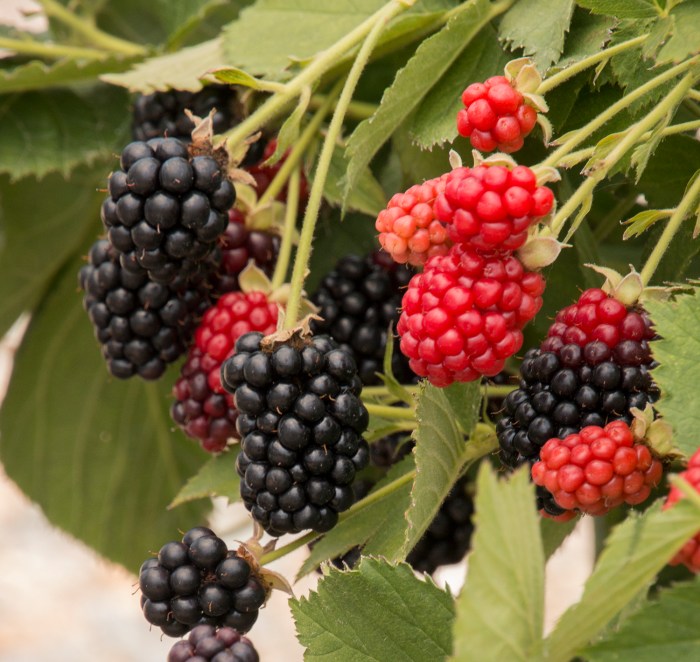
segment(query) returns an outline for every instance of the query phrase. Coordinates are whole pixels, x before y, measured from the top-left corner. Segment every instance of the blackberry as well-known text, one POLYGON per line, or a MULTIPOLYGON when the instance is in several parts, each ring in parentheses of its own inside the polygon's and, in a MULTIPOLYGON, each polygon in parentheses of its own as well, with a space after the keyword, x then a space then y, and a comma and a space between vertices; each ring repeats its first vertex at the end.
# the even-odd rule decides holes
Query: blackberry
POLYGON ((168 655, 167 662, 201 662, 205 660, 211 660, 215 662, 259 662, 259 657, 251 641, 232 628, 227 627, 217 628, 210 625, 198 625, 190 633, 187 639, 177 642, 171 649, 168 655))
POLYGON ((169 636, 181 636, 198 625, 231 627, 240 633, 246 633, 256 621, 259 610, 267 598, 264 585, 248 561, 236 552, 228 549, 225 543, 208 528, 196 527, 185 534, 180 542, 169 542, 162 546, 157 557, 149 559, 142 564, 139 575, 139 585, 142 593, 141 605, 145 618, 152 624, 158 626, 169 636))
POLYGON ((304 339, 295 336, 287 342, 263 342, 263 333, 247 333, 237 340, 234 354, 222 364, 221 380, 225 389, 234 395, 235 405, 239 413, 236 426, 242 438, 236 469, 241 477, 241 498, 253 517, 273 536, 310 529, 321 532, 329 531, 337 523, 338 513, 350 507, 354 499, 351 485, 357 472, 367 465, 369 453, 368 445, 361 435, 368 426, 369 415, 359 397, 362 387, 353 356, 328 337, 320 336, 304 339))
POLYGON ((194 125, 184 112, 187 108, 201 118, 208 116, 210 111, 215 108, 216 112, 213 118, 214 133, 222 133, 240 122, 240 115, 237 90, 228 86, 210 85, 197 92, 174 90, 138 96, 134 102, 133 110, 132 133, 134 140, 143 141, 163 136, 189 140, 194 125))
POLYGON ((235 208, 229 211, 229 217, 227 229, 218 241, 221 254, 220 265, 211 278, 212 292, 217 296, 230 292, 239 290, 238 276, 251 259, 268 277, 271 277, 276 263, 281 241, 279 236, 270 232, 246 228, 246 215, 240 210, 235 208))
POLYGON ((621 420, 631 424, 630 408, 637 407, 641 409, 657 400, 659 393, 649 372, 654 366, 648 353, 645 361, 639 361, 636 352, 631 356, 616 352, 600 341, 592 341, 582 347, 574 343, 561 345, 557 352, 532 349, 525 354, 520 370, 521 377, 520 388, 510 393, 505 400, 505 413, 497 425, 501 462, 511 468, 526 462, 532 463, 539 459, 540 448, 551 438, 563 439, 589 425, 602 426, 612 421, 621 420))
POLYGON ((235 189, 214 159, 208 156, 190 157, 186 144, 174 138, 154 138, 146 142, 133 142, 126 146, 121 155, 121 169, 111 174, 109 180, 109 195, 103 203, 101 215, 110 242, 119 253, 122 266, 135 273, 147 272, 150 279, 160 283, 170 283, 177 276, 190 277, 210 262, 218 238, 226 229, 228 222, 227 213, 235 201, 235 189))
MULTIPOLYGON (((313 321, 312 328, 313 332, 328 334, 355 357, 363 385, 373 385, 380 381, 377 373, 383 372, 383 361, 389 327, 394 331, 399 318, 399 310, 403 293, 415 271, 408 266, 396 264, 386 253, 376 252, 366 256, 348 255, 340 259, 334 268, 322 281, 312 300, 320 309, 319 314, 323 321, 313 321)), ((417 380, 396 342, 392 358, 392 368, 395 376, 401 383, 411 383, 417 380)))
POLYGON ((161 376, 167 364, 181 357, 192 338, 197 321, 208 301, 206 288, 178 279, 166 285, 149 281, 145 273, 129 271, 121 266, 117 252, 106 239, 93 243, 89 253, 89 263, 80 269, 79 278, 80 287, 85 291, 83 302, 112 375, 121 379, 137 375, 145 379, 156 379, 161 376))

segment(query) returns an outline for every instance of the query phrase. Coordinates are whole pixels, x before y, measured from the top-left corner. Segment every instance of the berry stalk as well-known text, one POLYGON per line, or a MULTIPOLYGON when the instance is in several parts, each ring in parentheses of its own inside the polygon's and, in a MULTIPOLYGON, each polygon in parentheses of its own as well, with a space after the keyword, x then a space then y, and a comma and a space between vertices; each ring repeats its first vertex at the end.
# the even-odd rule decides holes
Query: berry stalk
POLYGON ((16 39, 0 37, 0 48, 9 50, 18 54, 35 56, 50 59, 70 58, 81 59, 104 59, 111 54, 101 50, 60 44, 54 44, 38 42, 32 39, 16 39))
POLYGON ((341 133, 343 123, 347 109, 362 72, 370 56, 380 37, 390 20, 414 3, 391 2, 373 16, 373 24, 357 55, 348 75, 331 120, 319 158, 304 217, 299 244, 297 249, 284 327, 289 330, 297 324, 303 288, 311 252, 315 227, 319 212, 324 188, 336 142, 341 133))
POLYGON ((301 178, 298 166, 292 173, 289 182, 282 240, 280 247, 277 261, 271 283, 271 287, 273 291, 280 287, 285 282, 292 249, 294 230, 299 204, 300 182, 301 178))
POLYGON ((640 274, 643 283, 647 285, 650 281, 659 264, 662 257, 668 248, 674 236, 680 227, 682 223, 697 205, 700 198, 700 176, 697 175, 671 216, 662 234, 648 258, 640 274))
POLYGON ((398 407, 383 405, 373 404, 363 401, 363 403, 370 414, 384 419, 399 420, 413 420, 415 417, 415 413, 413 409, 405 407, 398 407))

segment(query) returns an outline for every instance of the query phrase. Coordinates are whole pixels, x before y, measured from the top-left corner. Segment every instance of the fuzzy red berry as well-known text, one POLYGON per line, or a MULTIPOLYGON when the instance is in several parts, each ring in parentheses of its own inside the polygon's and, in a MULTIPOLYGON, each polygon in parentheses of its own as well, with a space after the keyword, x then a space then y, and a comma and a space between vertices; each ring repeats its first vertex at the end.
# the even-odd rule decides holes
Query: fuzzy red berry
POLYGON ((543 351, 557 351, 566 344, 575 344, 583 347, 593 364, 605 361, 612 357, 619 365, 639 365, 648 364, 652 361, 648 342, 655 337, 650 319, 644 311, 636 308, 630 308, 599 288, 593 288, 583 292, 577 302, 558 312, 542 346, 543 351))
POLYGON ((552 192, 546 187, 538 187, 535 173, 527 166, 515 166, 512 170, 498 165, 481 165, 473 168, 459 167, 447 174, 443 192, 439 193, 433 206, 435 218, 447 225, 449 239, 454 243, 466 243, 480 251, 506 250, 513 251, 524 245, 531 225, 551 211, 554 200, 552 192))
POLYGON ((277 304, 269 301, 264 293, 255 291, 250 293, 236 292, 226 294, 220 298, 216 305, 208 309, 195 333, 195 342, 181 371, 181 375, 173 389, 175 400, 171 408, 172 417, 188 436, 199 440, 203 448, 210 452, 218 452, 224 449, 229 439, 239 437, 234 428, 237 415, 231 395, 225 392, 221 385, 220 370, 222 362, 232 354, 235 342, 240 336, 251 331, 258 331, 266 335, 275 331, 278 315, 277 304))
POLYGON ((615 421, 603 427, 595 426, 584 427, 579 433, 568 435, 565 439, 552 438, 544 444, 540 452, 540 460, 532 466, 532 478, 536 485, 544 487, 552 494, 557 505, 568 511, 577 510, 588 515, 602 515, 623 503, 633 505, 640 504, 648 498, 652 488, 658 484, 663 474, 662 464, 644 444, 636 443, 629 425, 623 421, 615 421))
POLYGON ((487 257, 465 246, 454 245, 447 255, 433 257, 426 264, 423 272, 413 277, 402 300, 402 312, 397 328, 401 336, 400 349, 409 359, 409 365, 416 374, 427 377, 435 386, 445 386, 456 381, 473 381, 483 375, 494 376, 502 370, 506 359, 519 351, 523 341, 521 330, 535 315, 541 307, 545 281, 540 274, 526 271, 517 258, 511 255, 487 257))
POLYGON ((486 152, 497 150, 507 153, 515 152, 522 147, 524 138, 531 132, 537 121, 537 111, 531 106, 527 104, 522 94, 503 76, 495 76, 482 83, 473 83, 466 88, 462 95, 462 101, 465 107, 457 113, 457 130, 463 137, 469 137, 472 145, 475 149, 486 152))
MULTIPOLYGON (((683 564, 690 570, 695 573, 700 572, 700 532, 699 532, 689 540, 684 545, 669 563, 672 565, 678 565, 683 564)), ((696 491, 700 492, 700 449, 698 449, 690 459, 686 470, 680 473, 680 477, 686 480, 696 491)), ((668 509, 684 497, 683 493, 677 487, 673 486, 670 490, 669 494, 663 508, 668 509)))
POLYGON ((387 208, 381 211, 374 226, 379 233, 379 241, 383 249, 387 251, 396 262, 414 265, 423 265, 427 259, 436 255, 445 255, 450 247, 447 231, 442 223, 434 217, 433 204, 436 198, 444 189, 448 174, 411 187, 406 192, 395 194, 388 203, 387 208))
MULTIPOLYGON (((265 161, 273 155, 277 147, 277 140, 274 138, 267 142, 263 155, 259 162, 252 166, 246 168, 256 181, 256 191, 259 198, 267 189, 274 178, 281 168, 289 152, 289 149, 274 165, 264 166, 265 161)), ((308 198, 308 182, 302 171, 300 182, 300 188, 299 205, 302 211, 308 198)), ((277 201, 286 202, 287 198, 287 188, 286 185, 277 196, 277 201)))

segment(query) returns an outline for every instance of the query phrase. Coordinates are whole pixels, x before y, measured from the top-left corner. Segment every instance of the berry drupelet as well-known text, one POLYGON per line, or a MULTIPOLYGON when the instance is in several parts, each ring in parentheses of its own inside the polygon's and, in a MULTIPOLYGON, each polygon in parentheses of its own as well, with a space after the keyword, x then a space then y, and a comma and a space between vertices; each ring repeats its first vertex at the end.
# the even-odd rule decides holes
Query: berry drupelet
POLYGON ((167 662, 201 662, 205 661, 218 662, 259 662, 259 656, 251 641, 231 627, 216 628, 210 625, 197 625, 189 634, 187 639, 177 642, 171 649, 168 655, 167 662))
POLYGON ((203 155, 190 157, 187 144, 173 138, 155 138, 145 142, 132 142, 124 148, 120 158, 121 169, 112 173, 109 179, 109 195, 103 203, 101 216, 110 242, 119 253, 122 266, 135 273, 147 272, 150 280, 166 284, 179 276, 187 278, 203 268, 209 269, 217 239, 228 227, 228 212, 235 200, 235 189, 214 159, 203 155))
POLYGON ((338 514, 351 506, 354 499, 352 484, 356 473, 368 463, 369 449, 362 435, 368 424, 368 413, 360 399, 362 385, 353 356, 324 335, 308 338, 296 335, 286 342, 264 342, 262 333, 250 333, 238 338, 233 356, 224 362, 221 373, 223 387, 234 395, 234 402, 239 414, 236 425, 242 440, 236 467, 241 478, 241 498, 254 518, 273 536, 310 529, 321 532, 330 530, 337 522, 338 514))
POLYGON ((142 593, 141 606, 147 622, 160 627, 167 636, 179 637, 200 625, 230 627, 241 633, 247 632, 256 621, 260 607, 266 602, 266 589, 247 559, 238 553, 227 549, 226 544, 206 527, 195 527, 184 534, 181 542, 176 541, 167 543, 160 549, 157 558, 149 559, 142 564, 139 575, 139 585, 142 593))
MULTIPOLYGON (((399 309, 403 292, 415 272, 408 267, 396 264, 384 253, 376 252, 366 256, 348 255, 340 259, 334 268, 322 281, 312 300, 319 308, 319 316, 324 319, 312 322, 312 332, 319 334, 328 334, 355 358, 363 385, 377 384, 380 380, 377 374, 383 372, 383 362, 389 329, 394 330, 399 317, 399 309)), ((393 375, 402 383, 409 383, 415 380, 415 376, 408 366, 408 362, 400 352, 397 343, 392 358, 393 375)))

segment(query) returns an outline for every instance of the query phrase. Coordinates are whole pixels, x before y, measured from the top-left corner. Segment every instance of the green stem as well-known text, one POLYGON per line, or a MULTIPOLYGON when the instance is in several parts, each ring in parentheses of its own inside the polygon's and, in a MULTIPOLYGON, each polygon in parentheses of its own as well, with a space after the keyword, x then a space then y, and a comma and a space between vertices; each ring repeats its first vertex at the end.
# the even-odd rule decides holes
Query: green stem
POLYGON ((545 159, 540 165, 557 167, 561 159, 572 151, 618 113, 626 108, 646 94, 692 67, 698 59, 692 58, 672 68, 647 82, 626 95, 584 126, 573 132, 568 139, 545 159))
POLYGON ((366 408, 370 414, 384 419, 397 420, 415 420, 415 413, 412 408, 404 407, 396 407, 384 405, 380 405, 363 402, 366 408))
MULTIPOLYGON (((369 398, 386 396, 391 397, 396 401, 400 401, 389 390, 386 386, 382 385, 380 386, 365 386, 362 391, 362 395, 369 398)), ((403 387, 410 392, 417 392, 419 387, 416 385, 403 385, 403 387)))
MULTIPOLYGON (((688 73, 655 108, 642 119, 627 130, 626 134, 613 150, 591 167, 587 173, 588 177, 557 213, 551 223, 551 232, 556 237, 566 221, 573 213, 591 195, 595 187, 635 144, 645 132, 649 130, 680 102, 695 79, 694 74, 688 73)), ((568 242, 582 220, 582 218, 570 228, 564 241, 568 242)))
POLYGON ((671 241, 685 219, 693 210, 700 198, 700 176, 698 176, 687 191, 671 216, 662 234, 648 258, 640 274, 642 280, 645 285, 649 283, 671 241))
POLYGON ((590 67, 631 48, 638 46, 648 38, 649 34, 645 34, 621 43, 587 57, 558 72, 545 80, 541 83, 536 92, 538 94, 543 95, 590 67))
POLYGON ((392 2, 384 7, 381 11, 374 15, 374 22, 353 63, 338 101, 319 157, 303 221, 300 239, 296 254, 284 327, 291 330, 297 323, 303 288, 311 252, 314 233, 326 180, 337 139, 340 135, 345 114, 361 74, 381 34, 390 20, 407 8, 407 4, 392 2))
POLYGON ((292 148, 268 187, 259 200, 257 204, 262 205, 275 199, 283 189, 289 177, 301 160, 308 145, 315 136, 338 95, 342 87, 342 81, 338 81, 327 97, 325 102, 318 110, 309 122, 292 148))
MULTIPOLYGON (((375 113, 379 106, 373 103, 357 101, 351 101, 346 112, 346 117, 359 121, 370 118, 375 113)), ((310 98, 309 108, 314 110, 322 107, 326 103, 328 96, 320 94, 315 94, 310 98)), ((333 106, 336 104, 334 99, 333 106)))
POLYGON ((293 541, 262 556, 259 561, 261 565, 265 565, 285 556, 286 555, 312 542, 323 534, 314 531, 312 531, 293 541))
POLYGON ((145 47, 109 34, 99 29, 92 23, 78 16, 54 0, 38 0, 42 6, 47 17, 52 18, 62 23, 84 37, 95 46, 112 52, 131 56, 144 55, 148 52, 145 47))
POLYGON ((69 58, 76 59, 106 59, 110 54, 100 50, 56 44, 45 43, 32 40, 15 39, 0 37, 0 48, 5 49, 21 55, 27 55, 51 59, 69 58))
POLYGON ((349 50, 365 39, 372 29, 378 24, 393 17, 413 4, 416 0, 392 0, 329 48, 317 54, 305 68, 285 85, 285 91, 273 95, 245 120, 224 135, 230 152, 249 135, 254 133, 281 113, 290 102, 299 95, 305 86, 311 86, 349 50))
POLYGON ((700 101, 700 91, 692 89, 688 91, 688 98, 695 101, 700 101))
POLYGON ((281 244, 271 283, 273 291, 281 286, 285 281, 287 273, 292 249, 294 230, 299 204, 300 182, 300 172, 299 168, 295 168, 290 178, 287 193, 287 200, 286 204, 284 226, 281 244))

